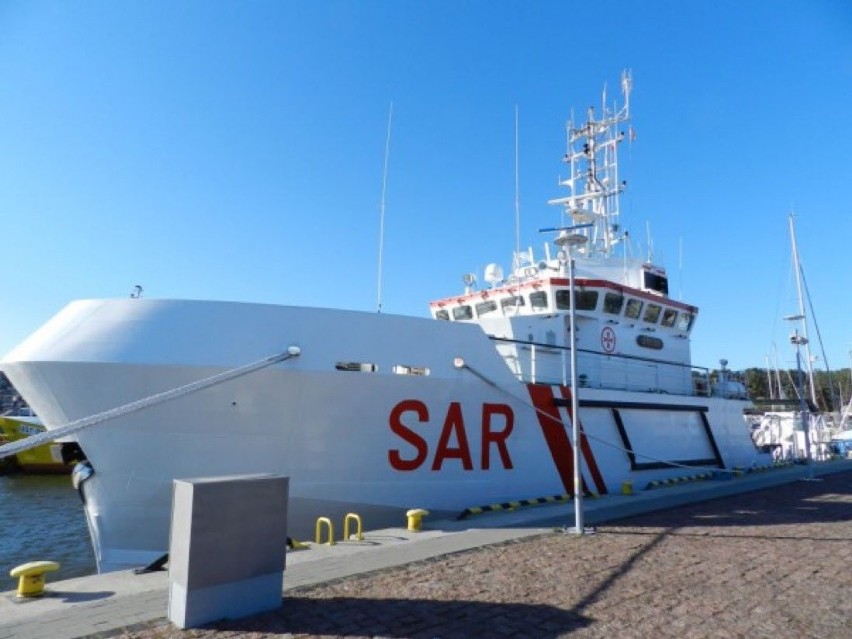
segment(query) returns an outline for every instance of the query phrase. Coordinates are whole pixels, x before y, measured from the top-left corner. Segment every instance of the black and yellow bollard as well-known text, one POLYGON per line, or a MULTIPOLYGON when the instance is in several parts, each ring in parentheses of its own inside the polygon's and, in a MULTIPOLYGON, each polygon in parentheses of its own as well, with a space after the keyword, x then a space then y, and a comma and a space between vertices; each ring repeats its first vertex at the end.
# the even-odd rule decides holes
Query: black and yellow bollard
POLYGON ((16 567, 10 571, 10 576, 19 578, 17 597, 38 597, 44 595, 45 577, 45 573, 58 570, 60 566, 59 562, 47 561, 34 561, 16 567))

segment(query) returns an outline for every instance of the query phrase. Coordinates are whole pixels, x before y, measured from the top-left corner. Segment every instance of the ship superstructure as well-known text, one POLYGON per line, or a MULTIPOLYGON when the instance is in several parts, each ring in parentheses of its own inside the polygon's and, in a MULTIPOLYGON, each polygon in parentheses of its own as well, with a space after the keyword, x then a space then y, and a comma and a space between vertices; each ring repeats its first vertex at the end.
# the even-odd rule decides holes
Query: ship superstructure
POLYGON ((549 201, 561 209, 560 226, 541 230, 556 237, 544 245, 543 255, 536 257, 532 248, 515 254, 508 278, 498 264, 489 264, 484 270, 485 287, 478 290, 476 274, 466 274, 464 293, 432 302, 429 309, 436 320, 478 323, 497 343, 501 353, 517 377, 524 381, 565 384, 569 378, 564 351, 576 347, 582 384, 589 387, 685 394, 710 392, 708 369, 691 368, 690 334, 699 309, 670 298, 666 269, 621 250, 630 237, 619 225, 619 200, 627 184, 618 177, 618 146, 634 137, 629 110, 631 78, 626 71, 622 77, 623 107, 609 106, 604 101, 599 119, 590 106, 587 120, 579 125, 569 120, 567 127, 568 149, 563 161, 569 166, 569 177, 559 182, 570 194, 549 201), (570 338, 571 284, 574 288, 575 336, 570 338))

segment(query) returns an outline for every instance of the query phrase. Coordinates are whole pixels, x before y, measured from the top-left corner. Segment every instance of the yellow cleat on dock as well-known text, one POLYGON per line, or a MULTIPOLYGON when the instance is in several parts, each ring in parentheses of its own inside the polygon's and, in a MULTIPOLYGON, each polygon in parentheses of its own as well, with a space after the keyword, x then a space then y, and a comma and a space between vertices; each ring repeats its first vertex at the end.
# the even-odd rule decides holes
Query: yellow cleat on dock
POLYGON ((60 566, 59 562, 49 561, 35 561, 17 566, 10 571, 10 576, 19 578, 19 583, 17 593, 17 597, 38 597, 44 595, 45 577, 45 573, 58 570, 60 566))

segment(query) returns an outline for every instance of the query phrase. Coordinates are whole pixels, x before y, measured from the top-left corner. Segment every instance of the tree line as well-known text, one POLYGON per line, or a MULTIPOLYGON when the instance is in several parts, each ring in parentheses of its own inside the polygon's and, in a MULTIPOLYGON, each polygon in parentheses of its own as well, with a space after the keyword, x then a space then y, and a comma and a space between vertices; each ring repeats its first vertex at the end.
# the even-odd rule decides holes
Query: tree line
MULTIPOLYGON (((787 399, 798 399, 798 369, 771 370, 772 389, 770 391, 770 375, 765 368, 749 368, 737 374, 746 386, 751 398, 757 400, 779 399, 779 376, 781 390, 787 399)), ((818 410, 830 412, 843 410, 848 402, 852 391, 852 370, 848 368, 829 372, 814 370, 814 386, 818 410)), ((802 382, 805 397, 810 399, 811 395, 807 372, 802 370, 802 382)))

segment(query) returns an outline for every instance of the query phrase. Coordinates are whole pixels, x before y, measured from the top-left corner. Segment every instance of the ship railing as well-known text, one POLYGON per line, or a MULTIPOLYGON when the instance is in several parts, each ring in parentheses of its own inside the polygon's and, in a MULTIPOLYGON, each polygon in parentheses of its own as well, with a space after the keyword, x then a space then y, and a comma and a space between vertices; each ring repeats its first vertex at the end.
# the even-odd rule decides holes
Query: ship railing
MULTIPOLYGON (((702 396, 709 396, 711 392, 710 369, 702 367, 633 355, 611 354, 577 348, 577 361, 578 385, 582 387, 641 392, 702 396)), ((522 382, 570 385, 570 346, 562 346, 531 341, 490 336, 498 350, 515 376, 522 382)))

